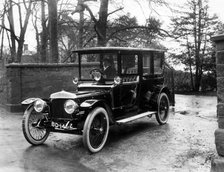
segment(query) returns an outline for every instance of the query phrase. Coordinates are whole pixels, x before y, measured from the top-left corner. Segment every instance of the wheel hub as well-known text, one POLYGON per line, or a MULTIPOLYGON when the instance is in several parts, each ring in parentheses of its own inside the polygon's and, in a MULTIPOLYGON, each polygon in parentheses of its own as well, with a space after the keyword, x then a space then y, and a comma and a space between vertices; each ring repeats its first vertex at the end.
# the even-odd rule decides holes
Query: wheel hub
POLYGON ((103 127, 99 127, 101 128, 94 128, 95 131, 100 133, 101 134, 102 134, 104 130, 103 127))

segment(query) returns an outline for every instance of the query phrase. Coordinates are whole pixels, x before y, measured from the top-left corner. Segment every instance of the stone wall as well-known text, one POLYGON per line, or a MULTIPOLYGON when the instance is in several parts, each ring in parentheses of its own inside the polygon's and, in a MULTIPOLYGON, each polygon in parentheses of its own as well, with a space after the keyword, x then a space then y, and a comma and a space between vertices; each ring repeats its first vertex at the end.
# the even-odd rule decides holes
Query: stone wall
POLYGON ((21 111, 21 103, 24 99, 32 97, 36 97, 49 98, 50 94, 57 91, 61 91, 63 89, 69 91, 76 89, 72 82, 72 78, 78 74, 78 64, 10 64, 6 66, 6 81, 7 87, 6 93, 7 97, 6 102, 6 106, 9 111, 21 111))
POLYGON ((215 134, 215 140, 216 148, 218 155, 218 156, 213 159, 212 162, 211 168, 211 172, 223 172, 224 168, 224 35, 220 35, 212 38, 212 39, 216 44, 216 61, 217 81, 217 94, 218 102, 217 109, 218 125, 218 129, 216 129, 215 134))
POLYGON ((215 135, 215 140, 217 151, 217 152, 220 156, 224 156, 224 35, 219 35, 221 36, 214 37, 213 40, 215 41, 216 45, 216 61, 217 79, 217 94, 218 102, 217 109, 218 125, 219 129, 216 130, 215 135), (220 138, 220 133, 223 136, 221 137, 220 138))

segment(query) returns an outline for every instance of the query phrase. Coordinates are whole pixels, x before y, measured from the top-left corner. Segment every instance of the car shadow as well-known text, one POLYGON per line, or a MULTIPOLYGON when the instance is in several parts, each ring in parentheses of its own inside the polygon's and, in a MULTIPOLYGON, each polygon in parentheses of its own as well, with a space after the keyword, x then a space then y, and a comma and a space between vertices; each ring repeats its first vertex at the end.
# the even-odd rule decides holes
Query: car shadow
MULTIPOLYGON (((56 139, 52 138, 44 144, 39 146, 31 146, 26 149, 23 154, 23 160, 25 172, 38 170, 36 171, 53 172, 56 168, 58 172, 59 171, 64 171, 68 172, 73 171, 81 172, 83 171, 87 172, 92 170, 85 166, 80 161, 81 158, 88 159, 89 155, 92 155, 84 147, 82 143, 82 137, 72 136, 68 137, 60 138, 61 134, 56 137, 61 139, 56 139)), ((121 144, 125 144, 131 139, 135 141, 135 138, 146 137, 161 137, 170 130, 169 124, 161 126, 154 120, 150 120, 146 118, 146 119, 134 121, 126 124, 118 125, 111 126, 107 140, 107 141, 102 151, 103 154, 107 153, 107 151, 111 151, 111 149, 117 149, 117 146, 121 144)), ((94 157, 99 155, 93 153, 94 157)), ((136 143, 137 145, 137 138, 136 143)))
POLYGON ((23 161, 24 171, 28 172, 32 171, 45 172, 53 172, 58 171, 75 172, 73 171, 79 172, 83 172, 83 171, 87 172, 91 172, 94 171, 90 169, 85 166, 81 163, 80 162, 80 156, 74 151, 64 149, 60 149, 54 146, 43 144, 44 145, 36 146, 31 146, 26 149, 23 154, 23 161))
POLYGON ((110 129, 106 145, 104 146, 112 146, 117 143, 118 144, 124 140, 126 140, 137 137, 142 136, 144 137, 145 133, 150 133, 152 137, 161 136, 163 136, 166 131, 167 133, 170 129, 170 127, 168 123, 164 125, 160 125, 154 120, 150 121, 147 119, 142 119, 144 120, 140 120, 129 123, 124 124, 120 125, 115 125, 110 127, 110 129))

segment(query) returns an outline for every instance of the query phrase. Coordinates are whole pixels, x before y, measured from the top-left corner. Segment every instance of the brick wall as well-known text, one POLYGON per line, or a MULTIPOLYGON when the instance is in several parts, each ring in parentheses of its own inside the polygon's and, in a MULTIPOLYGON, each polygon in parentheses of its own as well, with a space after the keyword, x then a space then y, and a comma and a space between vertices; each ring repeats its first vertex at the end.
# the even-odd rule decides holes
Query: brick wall
POLYGON ((74 84, 72 82, 72 78, 78 75, 78 68, 77 64, 10 64, 6 66, 6 83, 7 87, 6 92, 7 97, 6 102, 6 106, 9 111, 21 111, 21 106, 20 104, 24 99, 32 97, 38 97, 49 98, 50 94, 57 91, 61 91, 63 89, 67 91, 75 90, 74 84))

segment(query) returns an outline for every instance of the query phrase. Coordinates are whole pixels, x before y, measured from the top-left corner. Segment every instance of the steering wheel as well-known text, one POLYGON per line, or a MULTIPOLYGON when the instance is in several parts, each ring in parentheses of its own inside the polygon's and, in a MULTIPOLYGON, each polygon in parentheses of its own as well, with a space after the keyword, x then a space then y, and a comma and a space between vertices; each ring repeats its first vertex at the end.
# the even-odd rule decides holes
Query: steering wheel
POLYGON ((98 72, 102 75, 104 75, 103 71, 102 70, 98 68, 93 68, 95 69, 90 70, 90 75, 94 74, 92 73, 98 72))
POLYGON ((103 71, 97 68, 95 68, 91 70, 90 73, 91 76, 94 80, 99 81, 101 80, 104 74, 103 71))

